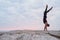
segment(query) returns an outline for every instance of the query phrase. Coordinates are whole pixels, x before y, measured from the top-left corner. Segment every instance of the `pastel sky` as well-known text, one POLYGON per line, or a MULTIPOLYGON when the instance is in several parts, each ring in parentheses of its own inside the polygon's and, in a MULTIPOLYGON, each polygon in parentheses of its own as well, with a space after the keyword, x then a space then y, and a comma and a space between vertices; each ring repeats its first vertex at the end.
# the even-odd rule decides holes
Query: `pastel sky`
POLYGON ((0 0, 0 30, 28 30, 26 29, 31 30, 43 30, 44 25, 42 20, 43 18, 43 13, 45 9, 46 4, 48 4, 49 8, 48 6, 48 9, 53 6, 53 8, 48 14, 48 19, 47 17, 48 22, 50 25, 51 26, 47 29, 52 30, 60 30, 60 0, 0 0))

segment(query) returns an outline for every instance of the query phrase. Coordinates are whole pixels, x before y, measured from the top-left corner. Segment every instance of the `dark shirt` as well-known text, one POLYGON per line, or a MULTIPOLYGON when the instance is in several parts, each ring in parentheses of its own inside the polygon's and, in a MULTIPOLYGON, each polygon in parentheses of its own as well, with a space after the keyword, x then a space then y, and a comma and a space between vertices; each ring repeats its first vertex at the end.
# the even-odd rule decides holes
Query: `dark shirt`
POLYGON ((47 19, 47 12, 46 11, 44 12, 43 23, 46 23, 47 22, 46 17, 47 19))

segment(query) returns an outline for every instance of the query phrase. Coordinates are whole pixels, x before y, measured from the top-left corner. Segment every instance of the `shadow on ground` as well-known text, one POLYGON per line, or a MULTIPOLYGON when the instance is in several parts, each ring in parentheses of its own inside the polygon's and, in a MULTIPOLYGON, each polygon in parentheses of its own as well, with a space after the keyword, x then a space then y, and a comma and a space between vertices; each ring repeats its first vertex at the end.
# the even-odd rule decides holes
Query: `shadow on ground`
POLYGON ((48 33, 49 35, 54 37, 60 39, 60 36, 55 35, 50 33, 48 33))

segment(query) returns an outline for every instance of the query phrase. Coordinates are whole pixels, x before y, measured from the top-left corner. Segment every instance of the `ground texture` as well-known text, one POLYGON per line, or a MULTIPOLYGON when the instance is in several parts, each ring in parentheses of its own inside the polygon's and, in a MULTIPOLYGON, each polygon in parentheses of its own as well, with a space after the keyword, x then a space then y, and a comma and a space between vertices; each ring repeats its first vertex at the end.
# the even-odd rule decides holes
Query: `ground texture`
POLYGON ((60 31, 47 31, 49 32, 35 30, 36 31, 28 30, 18 30, 16 31, 3 32, 0 32, 0 40, 60 40, 60 31))

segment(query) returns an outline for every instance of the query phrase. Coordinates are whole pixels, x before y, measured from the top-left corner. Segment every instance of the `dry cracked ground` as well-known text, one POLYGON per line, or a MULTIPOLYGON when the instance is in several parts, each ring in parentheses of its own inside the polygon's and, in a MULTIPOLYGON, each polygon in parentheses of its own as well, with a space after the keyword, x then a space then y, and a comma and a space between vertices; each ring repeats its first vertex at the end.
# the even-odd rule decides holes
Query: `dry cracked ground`
POLYGON ((0 40, 60 40, 60 31, 51 31, 47 32, 39 30, 34 30, 36 31, 30 30, 17 30, 13 31, 5 32, 0 32, 0 40))

